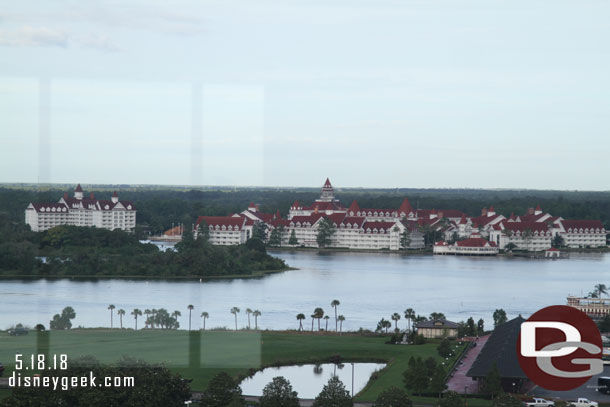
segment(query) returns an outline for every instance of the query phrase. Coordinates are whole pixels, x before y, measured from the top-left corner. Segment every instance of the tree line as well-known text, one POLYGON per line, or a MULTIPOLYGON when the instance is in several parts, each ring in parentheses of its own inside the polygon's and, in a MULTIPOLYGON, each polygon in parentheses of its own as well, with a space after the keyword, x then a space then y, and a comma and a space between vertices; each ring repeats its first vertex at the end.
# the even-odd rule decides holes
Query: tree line
POLYGON ((0 274, 46 277, 78 276, 83 277, 141 276, 162 277, 199 277, 240 275, 246 276, 254 273, 287 269, 285 262, 266 253, 265 245, 251 238, 246 244, 233 246, 214 246, 204 238, 194 240, 191 233, 186 232, 183 241, 175 245, 175 250, 160 251, 154 244, 141 244, 136 236, 120 230, 111 231, 92 227, 58 226, 43 232, 32 232, 24 225, 4 222, 0 218, 0 274))
MULTIPOLYGON (((400 188, 396 189, 338 189, 336 193, 344 206, 348 206, 355 198, 361 207, 380 208, 398 208, 404 197, 408 197, 414 208, 437 209, 458 209, 471 216, 479 215, 482 207, 494 206, 497 212, 507 215, 511 213, 522 214, 539 203, 542 208, 556 216, 575 219, 601 219, 610 230, 610 192, 572 191, 454 189, 418 189, 400 188)), ((114 189, 119 191, 119 198, 134 201, 137 211, 137 229, 140 234, 147 232, 158 234, 177 224, 184 224, 188 229, 200 215, 223 216, 243 211, 251 201, 258 203, 262 212, 273 213, 278 209, 284 217, 295 200, 306 203, 312 202, 319 197, 319 188, 216 188, 199 189, 167 187, 94 186, 88 189, 98 197, 108 197, 114 189)), ((0 188, 0 209, 11 222, 24 223, 23 213, 29 202, 36 201, 56 202, 65 192, 72 196, 74 185, 65 187, 53 186, 46 189, 25 186, 20 188, 0 188)))

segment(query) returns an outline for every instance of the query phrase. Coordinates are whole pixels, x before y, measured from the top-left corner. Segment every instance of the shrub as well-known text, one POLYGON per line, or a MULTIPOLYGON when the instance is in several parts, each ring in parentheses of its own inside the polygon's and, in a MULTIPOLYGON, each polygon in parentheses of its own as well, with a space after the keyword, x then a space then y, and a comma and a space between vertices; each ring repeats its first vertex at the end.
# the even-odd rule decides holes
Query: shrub
POLYGON ((372 407, 412 407, 413 403, 409 398, 407 393, 402 389, 395 387, 390 387, 379 394, 372 407))

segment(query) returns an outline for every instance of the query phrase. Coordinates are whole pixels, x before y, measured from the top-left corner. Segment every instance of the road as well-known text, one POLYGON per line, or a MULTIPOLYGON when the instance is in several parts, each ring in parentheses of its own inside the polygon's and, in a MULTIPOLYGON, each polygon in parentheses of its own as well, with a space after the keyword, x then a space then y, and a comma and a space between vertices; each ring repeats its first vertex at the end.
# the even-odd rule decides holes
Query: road
POLYGON ((603 394, 596 391, 598 377, 605 376, 610 376, 610 366, 604 366, 604 372, 593 377, 582 386, 570 391, 551 391, 536 386, 530 393, 533 396, 545 398, 558 398, 564 400, 574 400, 581 397, 602 403, 610 403, 610 395, 603 394))

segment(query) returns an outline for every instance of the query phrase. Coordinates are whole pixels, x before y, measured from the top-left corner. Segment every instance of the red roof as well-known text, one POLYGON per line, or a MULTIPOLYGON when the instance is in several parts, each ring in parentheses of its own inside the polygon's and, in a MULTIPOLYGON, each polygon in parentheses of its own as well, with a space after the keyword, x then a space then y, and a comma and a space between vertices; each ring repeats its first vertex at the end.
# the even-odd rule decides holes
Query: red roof
POLYGON ((459 224, 467 224, 467 222, 465 214, 462 214, 462 216, 459 222, 459 224))
POLYGON ((484 215, 477 217, 471 218, 472 223, 478 225, 484 226, 492 222, 502 216, 502 215, 497 214, 490 216, 484 215))
POLYGON ((299 204, 298 200, 294 200, 296 201, 292 204, 291 208, 296 208, 300 207, 300 202, 299 204))
POLYGON ((360 209, 360 208, 356 200, 354 200, 351 204, 349 208, 348 207, 348 212, 353 212, 355 213, 359 211, 360 209))
POLYGON ((541 211, 541 208, 539 204, 537 205, 535 210, 537 211, 541 211))
POLYGON ((345 216, 341 222, 341 224, 345 225, 348 224, 352 225, 356 224, 359 227, 361 227, 365 220, 365 217, 355 216, 345 216))
POLYGON ((387 231, 391 229, 394 225, 395 227, 395 222, 376 221, 372 221, 370 222, 366 222, 362 225, 362 229, 366 230, 369 229, 373 230, 374 229, 387 231))
POLYGON ((310 206, 304 207, 303 206, 303 210, 306 210, 315 211, 316 209, 320 211, 333 210, 346 210, 341 205, 335 202, 316 202, 310 206))
POLYGON ((332 186, 329 180, 329 178, 327 178, 323 186, 323 188, 332 188, 332 186))
POLYGON ((546 214, 542 213, 537 215, 533 214, 529 214, 521 215, 520 217, 521 221, 530 222, 537 222, 542 218, 548 215, 549 214, 546 214))
POLYGON ((114 198, 118 197, 118 195, 117 191, 114 191, 112 197, 116 197, 114 198))
POLYGON ((275 215, 261 212, 256 212, 249 210, 252 208, 249 208, 248 211, 251 214, 261 220, 265 222, 269 222, 270 220, 274 219, 275 215))
POLYGON ((231 226, 235 228, 241 229, 245 223, 245 219, 242 217, 218 216, 199 216, 196 223, 197 227, 201 222, 205 222, 208 226, 220 227, 224 226, 226 227, 231 226))
POLYGON ((343 220, 346 216, 346 214, 344 213, 334 213, 330 215, 322 215, 326 218, 330 220, 337 225, 339 225, 343 220))
POLYGON ((58 210, 64 212, 68 213, 67 212, 68 208, 65 204, 61 203, 53 203, 37 202, 33 202, 31 203, 34 208, 36 212, 57 212, 58 210), (62 209, 65 209, 65 211, 62 211, 62 209))
POLYGON ((495 247, 497 246, 495 242, 492 242, 487 240, 483 238, 471 238, 460 241, 459 240, 456 244, 460 247, 495 247))
POLYGON ((418 217, 428 217, 431 215, 436 215, 440 218, 459 218, 464 217, 465 213, 461 211, 453 209, 417 209, 416 213, 418 217))
POLYGON ((274 228, 277 228, 281 226, 287 227, 290 225, 290 221, 289 220, 281 219, 274 219, 268 222, 266 222, 274 228))
POLYGON ((164 232, 163 235, 168 236, 180 236, 182 231, 182 227, 180 226, 176 226, 164 232))
POLYGON ((587 229, 591 230, 598 229, 603 230, 605 225, 599 220, 563 220, 561 222, 565 230, 567 231, 570 229, 587 229))
POLYGON ((292 223, 296 225, 298 223, 303 224, 308 223, 312 225, 319 219, 324 215, 319 213, 318 214, 314 214, 302 216, 294 216, 290 221, 290 223, 292 223))
POLYGON ((398 214, 403 213, 406 215, 407 215, 411 212, 413 212, 413 209, 408 199, 409 198, 404 198, 403 202, 401 204, 398 209, 398 214))
POLYGON ((531 231, 534 232, 548 232, 549 229, 546 223, 540 222, 504 222, 503 225, 506 230, 517 232, 531 231))
POLYGON ((396 209, 383 209, 369 208, 359 209, 360 215, 361 216, 367 216, 370 211, 371 215, 371 216, 375 216, 375 213, 377 213, 377 216, 384 216, 388 212, 389 216, 393 216, 398 215, 398 213, 396 209))
POLYGON ((465 214, 465 213, 459 210, 451 209, 441 209, 437 210, 439 217, 452 218, 460 218, 466 215, 465 214))
POLYGON ((83 190, 80 184, 78 184, 75 190, 75 192, 83 192, 83 190))

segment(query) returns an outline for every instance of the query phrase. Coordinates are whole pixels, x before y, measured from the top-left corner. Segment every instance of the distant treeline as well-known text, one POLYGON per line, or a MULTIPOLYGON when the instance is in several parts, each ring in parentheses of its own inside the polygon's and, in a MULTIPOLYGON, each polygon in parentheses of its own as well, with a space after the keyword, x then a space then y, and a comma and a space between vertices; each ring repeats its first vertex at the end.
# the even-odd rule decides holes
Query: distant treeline
MULTIPOLYGON (((493 205, 496 211, 505 215, 525 213, 528 208, 540 204, 543 210, 557 216, 575 219, 601 219, 608 229, 610 225, 610 192, 548 191, 526 190, 428 189, 336 189, 336 196, 347 207, 356 198, 361 208, 398 208, 404 197, 408 198, 414 208, 429 209, 458 209, 472 216, 479 215, 482 208, 493 205)), ((278 208, 283 217, 295 200, 310 205, 320 194, 319 189, 229 188, 222 190, 189 190, 182 188, 157 189, 144 187, 134 188, 124 187, 118 190, 120 198, 133 201, 137 209, 138 234, 148 232, 157 234, 180 223, 188 227, 196 221, 197 216, 203 215, 218 216, 241 212, 252 202, 259 204, 263 212, 275 212, 278 208)), ((50 189, 42 191, 23 189, 0 188, 0 213, 4 213, 12 222, 24 223, 24 209, 30 201, 47 201, 56 202, 66 191, 72 197, 73 187, 62 189, 50 189)), ((96 198, 108 199, 113 189, 109 187, 103 190, 85 188, 85 196, 94 191, 96 198)))
POLYGON ((181 243, 176 245, 177 251, 159 251, 155 245, 140 243, 135 235, 118 230, 112 231, 88 227, 60 226, 41 233, 30 232, 25 225, 8 221, 6 216, 0 215, 0 276, 67 277, 122 277, 126 276, 175 277, 246 276, 259 272, 281 270, 288 268, 283 261, 267 254, 263 242, 252 239, 245 245, 225 247, 212 245, 203 238, 194 240, 189 233, 181 243))

